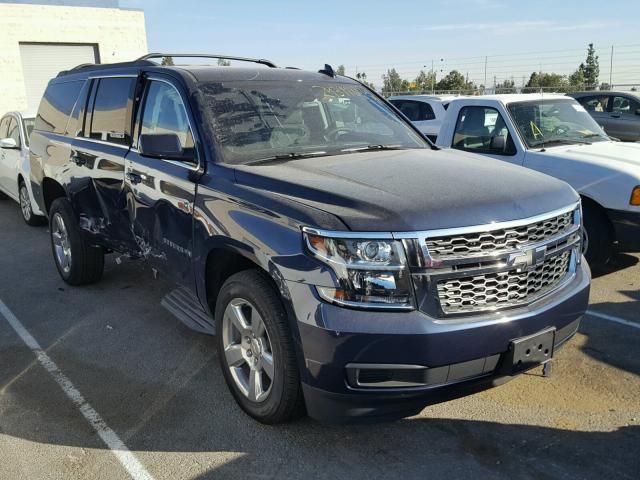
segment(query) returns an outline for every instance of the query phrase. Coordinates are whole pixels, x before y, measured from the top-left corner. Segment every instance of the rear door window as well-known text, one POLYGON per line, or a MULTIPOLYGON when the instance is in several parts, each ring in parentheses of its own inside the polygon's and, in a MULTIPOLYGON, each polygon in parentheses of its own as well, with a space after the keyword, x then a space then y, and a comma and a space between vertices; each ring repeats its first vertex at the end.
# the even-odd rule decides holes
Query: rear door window
POLYGON ((95 96, 89 134, 90 138, 106 142, 122 145, 129 145, 131 140, 129 125, 132 105, 131 95, 135 82, 135 78, 127 77, 100 78, 95 96))
POLYGON ((417 121, 434 120, 436 117, 432 108, 428 103, 411 100, 393 100, 392 102, 410 121, 417 121))
POLYGON ((74 81, 70 82, 49 84, 39 107, 34 129, 38 130, 63 134, 65 131, 69 116, 75 103, 84 81, 74 81))
POLYGON ((613 113, 624 114, 634 114, 640 107, 640 103, 637 102, 627 97, 616 96, 613 97, 612 110, 613 113))

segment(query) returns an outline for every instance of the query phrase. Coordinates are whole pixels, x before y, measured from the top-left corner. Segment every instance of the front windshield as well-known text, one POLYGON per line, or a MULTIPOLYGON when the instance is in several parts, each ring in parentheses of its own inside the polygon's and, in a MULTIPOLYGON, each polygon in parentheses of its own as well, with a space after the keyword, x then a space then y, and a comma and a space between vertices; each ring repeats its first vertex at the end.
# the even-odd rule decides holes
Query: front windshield
POLYGON ((223 162, 233 164, 245 164, 273 159, 292 159, 305 156, 320 156, 344 154, 370 149, 392 149, 428 148, 429 144, 396 115, 388 106, 367 89, 357 84, 336 81, 321 82, 293 81, 242 81, 208 82, 199 84, 206 112, 209 117, 223 162))
POLYGON ((34 127, 35 119, 33 118, 23 118, 23 128, 26 135, 25 142, 28 146, 30 136, 32 131, 34 127))
POLYGON ((547 100, 540 100, 512 103, 508 105, 508 109, 519 132, 527 144, 529 148, 559 144, 575 144, 609 140, 608 136, 579 103, 572 99, 560 99, 554 98, 547 100))

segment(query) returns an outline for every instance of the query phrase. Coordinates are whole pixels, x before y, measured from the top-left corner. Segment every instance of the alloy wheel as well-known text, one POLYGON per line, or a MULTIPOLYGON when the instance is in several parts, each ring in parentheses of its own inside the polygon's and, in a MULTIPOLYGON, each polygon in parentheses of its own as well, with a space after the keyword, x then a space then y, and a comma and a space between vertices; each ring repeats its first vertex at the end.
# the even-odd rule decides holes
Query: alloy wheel
POLYGON ((271 343, 263 320, 255 307, 247 300, 240 298, 234 298, 228 304, 223 316, 222 337, 225 359, 234 382, 242 394, 253 402, 262 402, 269 396, 274 378, 274 362, 271 343))
POLYGON ((27 222, 31 219, 32 215, 32 211, 30 199, 28 191, 26 185, 21 184, 19 194, 19 198, 21 210, 24 218, 27 222))
POLYGON ((66 274, 70 273, 72 258, 70 240, 63 218, 59 213, 56 213, 53 218, 53 223, 52 239, 57 263, 64 273, 66 274))

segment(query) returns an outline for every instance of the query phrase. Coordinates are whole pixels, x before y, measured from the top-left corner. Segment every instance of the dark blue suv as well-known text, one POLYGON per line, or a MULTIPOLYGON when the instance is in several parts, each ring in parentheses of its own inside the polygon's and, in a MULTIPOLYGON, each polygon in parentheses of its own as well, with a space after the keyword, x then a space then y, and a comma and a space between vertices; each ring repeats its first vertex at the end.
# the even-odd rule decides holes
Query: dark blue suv
POLYGON ((152 54, 131 63, 81 66, 58 75, 49 84, 39 110, 31 140, 31 180, 36 201, 49 218, 53 258, 63 281, 75 286, 100 280, 106 254, 114 252, 147 261, 155 271, 175 281, 177 288, 163 299, 163 305, 193 329, 216 335, 222 372, 237 402, 250 415, 266 424, 286 421, 304 413, 326 422, 393 419, 414 414, 430 404, 485 389, 549 360, 575 332, 588 304, 590 274, 581 254, 581 210, 578 196, 567 184, 530 170, 433 147, 398 110, 368 87, 352 79, 335 75, 329 65, 317 72, 277 68, 270 61, 234 58, 250 66, 160 66, 161 54, 152 54))

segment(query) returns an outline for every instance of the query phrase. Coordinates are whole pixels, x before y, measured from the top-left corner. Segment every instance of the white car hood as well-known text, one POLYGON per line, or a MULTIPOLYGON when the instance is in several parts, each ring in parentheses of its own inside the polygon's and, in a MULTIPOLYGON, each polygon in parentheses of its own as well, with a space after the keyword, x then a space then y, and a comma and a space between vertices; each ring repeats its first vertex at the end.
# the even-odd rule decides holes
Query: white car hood
POLYGON ((576 145, 552 147, 547 149, 548 154, 598 166, 623 172, 640 178, 640 143, 607 142, 598 142, 588 145, 580 144, 576 145))

